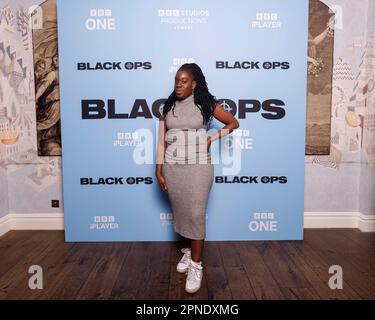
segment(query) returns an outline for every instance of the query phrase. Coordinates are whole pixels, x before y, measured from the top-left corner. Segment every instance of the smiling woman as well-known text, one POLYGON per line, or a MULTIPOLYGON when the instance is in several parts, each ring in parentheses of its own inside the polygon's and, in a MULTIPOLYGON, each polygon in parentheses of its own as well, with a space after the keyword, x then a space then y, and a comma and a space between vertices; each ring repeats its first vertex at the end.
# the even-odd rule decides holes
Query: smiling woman
POLYGON ((168 193, 173 213, 174 225, 174 230, 184 238, 186 242, 192 242, 180 251, 184 254, 177 266, 177 271, 183 273, 187 272, 185 290, 190 293, 198 291, 201 285, 203 273, 202 255, 206 228, 206 211, 209 193, 213 184, 214 170, 209 151, 211 142, 229 133, 239 126, 238 122, 231 113, 224 110, 213 95, 209 92, 205 78, 199 66, 194 63, 182 65, 175 76, 174 90, 165 103, 164 107, 160 114, 158 156, 156 168, 156 175, 162 190, 168 193), (207 137, 207 127, 213 116, 226 125, 213 136, 207 137))

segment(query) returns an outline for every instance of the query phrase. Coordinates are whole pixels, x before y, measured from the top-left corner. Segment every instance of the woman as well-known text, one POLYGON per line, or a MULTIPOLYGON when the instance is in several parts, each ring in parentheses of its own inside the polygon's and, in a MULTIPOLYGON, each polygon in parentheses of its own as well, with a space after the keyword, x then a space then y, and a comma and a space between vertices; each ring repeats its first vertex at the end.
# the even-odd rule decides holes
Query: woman
POLYGON ((174 90, 166 101, 162 110, 160 110, 158 155, 156 169, 156 176, 163 191, 168 193, 174 217, 174 230, 182 236, 184 240, 191 243, 180 251, 184 254, 177 266, 177 271, 183 273, 187 272, 187 276, 185 288, 186 292, 193 293, 200 289, 203 273, 202 257, 205 234, 206 209, 209 192, 213 182, 214 172, 209 151, 212 141, 228 134, 240 125, 231 113, 223 109, 214 96, 210 94, 202 71, 196 63, 188 63, 181 66, 177 72, 175 78, 174 90), (226 125, 212 136, 207 137, 207 126, 213 116, 226 125))

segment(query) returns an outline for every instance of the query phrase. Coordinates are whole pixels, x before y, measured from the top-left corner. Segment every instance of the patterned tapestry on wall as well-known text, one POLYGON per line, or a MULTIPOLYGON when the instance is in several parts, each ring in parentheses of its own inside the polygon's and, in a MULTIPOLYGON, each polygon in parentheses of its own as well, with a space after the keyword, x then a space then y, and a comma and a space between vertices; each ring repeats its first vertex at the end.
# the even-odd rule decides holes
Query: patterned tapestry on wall
POLYGON ((308 68, 307 101, 306 146, 305 155, 330 155, 331 121, 332 87, 334 32, 335 19, 333 13, 328 6, 318 0, 310 0, 309 5, 309 23, 308 46, 308 68))
POLYGON ((42 24, 42 28, 33 28, 32 38, 33 40, 34 62, 35 96, 37 131, 38 156, 61 156, 61 138, 60 115, 59 81, 58 72, 57 28, 56 13, 56 0, 48 0, 40 5, 32 14, 32 21, 36 24, 42 24))
MULTIPOLYGON (((363 33, 359 34, 344 26, 343 8, 350 12, 356 8, 356 2, 344 6, 338 5, 332 5, 330 10, 336 10, 335 31, 346 34, 340 37, 341 42, 339 48, 335 53, 334 58, 332 89, 331 132, 330 151, 329 155, 311 157, 311 163, 339 170, 344 157, 352 156, 359 161, 362 152, 367 164, 373 165, 375 161, 375 124, 374 73, 374 42, 375 20, 373 15, 369 15, 367 34, 363 33)), ((362 26, 367 24, 361 21, 362 26)), ((315 0, 310 0, 310 4, 315 0)))
POLYGON ((30 37, 28 8, 22 7, 12 8, 7 6, 5 7, 0 7, 0 171, 6 171, 6 166, 10 164, 31 163, 35 157, 35 140, 34 115, 29 108, 32 103, 32 98, 31 72, 29 66, 30 45, 31 41, 30 37))

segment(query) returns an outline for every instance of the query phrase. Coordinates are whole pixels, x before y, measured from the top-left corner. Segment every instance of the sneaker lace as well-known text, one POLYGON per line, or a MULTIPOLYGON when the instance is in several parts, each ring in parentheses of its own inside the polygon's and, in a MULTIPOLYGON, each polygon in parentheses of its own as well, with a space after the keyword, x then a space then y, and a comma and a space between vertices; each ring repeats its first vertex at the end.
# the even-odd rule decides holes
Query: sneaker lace
POLYGON ((182 263, 184 263, 188 264, 190 262, 191 256, 190 252, 186 252, 183 256, 181 260, 182 263))
POLYGON ((198 269, 198 268, 191 265, 188 270, 188 273, 187 277, 188 281, 195 279, 199 280, 201 279, 201 275, 202 275, 200 271, 200 269, 198 269))

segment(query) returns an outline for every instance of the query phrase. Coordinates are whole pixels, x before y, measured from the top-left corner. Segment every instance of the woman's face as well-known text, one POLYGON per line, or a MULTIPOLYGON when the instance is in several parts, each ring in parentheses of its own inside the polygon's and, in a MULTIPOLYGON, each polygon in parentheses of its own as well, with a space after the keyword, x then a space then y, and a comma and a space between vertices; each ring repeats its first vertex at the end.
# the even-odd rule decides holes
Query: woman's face
POLYGON ((183 99, 187 97, 192 94, 192 90, 196 88, 196 83, 192 78, 192 77, 189 72, 181 70, 176 73, 175 80, 175 84, 174 86, 176 95, 178 99, 183 99))

